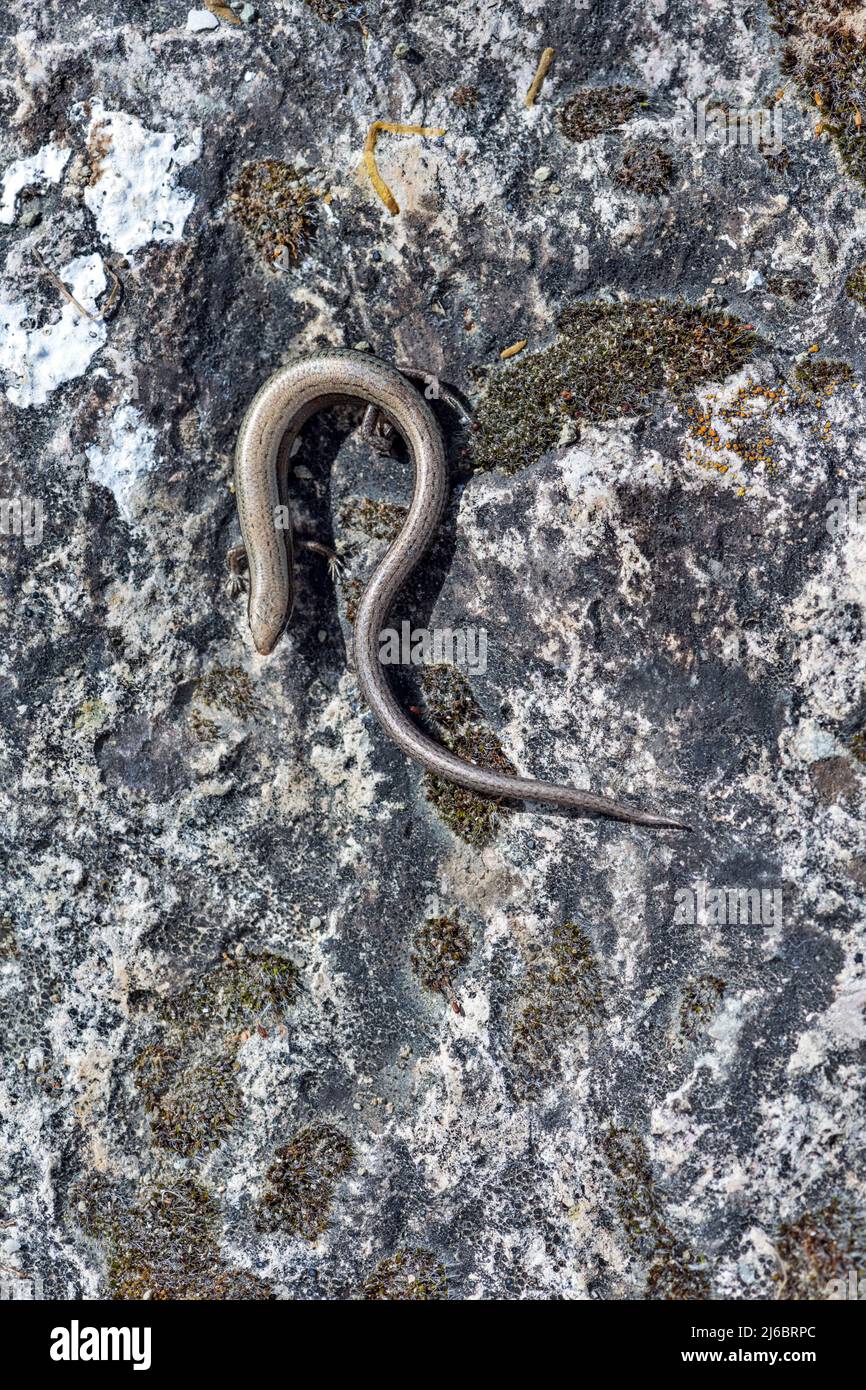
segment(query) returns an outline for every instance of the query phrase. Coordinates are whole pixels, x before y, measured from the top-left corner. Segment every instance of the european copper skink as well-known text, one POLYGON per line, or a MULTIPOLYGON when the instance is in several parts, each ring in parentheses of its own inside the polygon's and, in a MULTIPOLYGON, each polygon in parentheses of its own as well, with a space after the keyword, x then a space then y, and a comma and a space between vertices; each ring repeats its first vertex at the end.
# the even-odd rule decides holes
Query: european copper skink
POLYGON ((294 441, 305 422, 315 413, 338 402, 357 399, 367 404, 369 417, 402 435, 414 465, 414 492, 404 525, 370 579, 359 604, 354 626, 354 652, 357 677, 363 697, 386 734, 407 755, 430 772, 482 796, 547 803, 646 826, 688 829, 681 821, 627 807, 584 790, 493 772, 466 762, 424 735, 400 709, 386 680, 378 654, 379 637, 394 600, 432 540, 440 520, 446 499, 447 473, 442 433, 429 404, 399 370, 362 351, 331 350, 292 362, 270 377, 255 396, 242 422, 236 448, 235 486, 239 517, 249 575, 248 617, 254 643, 260 654, 271 653, 291 618, 294 600, 292 531, 277 524, 278 508, 287 507, 288 467, 294 441))

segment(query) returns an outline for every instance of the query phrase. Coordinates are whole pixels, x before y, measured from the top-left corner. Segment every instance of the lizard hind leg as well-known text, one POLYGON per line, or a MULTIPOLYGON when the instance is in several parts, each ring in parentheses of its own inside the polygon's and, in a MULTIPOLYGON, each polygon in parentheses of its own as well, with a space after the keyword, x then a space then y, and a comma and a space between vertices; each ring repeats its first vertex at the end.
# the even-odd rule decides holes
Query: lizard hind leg
POLYGON ((375 405, 367 405, 364 415, 360 431, 363 438, 375 451, 383 455, 390 455, 393 451, 395 434, 394 427, 380 409, 375 405))
POLYGON ((229 594, 233 599, 247 588, 247 579, 248 561, 245 545, 239 545, 230 548, 226 557, 228 576, 226 587, 229 594))

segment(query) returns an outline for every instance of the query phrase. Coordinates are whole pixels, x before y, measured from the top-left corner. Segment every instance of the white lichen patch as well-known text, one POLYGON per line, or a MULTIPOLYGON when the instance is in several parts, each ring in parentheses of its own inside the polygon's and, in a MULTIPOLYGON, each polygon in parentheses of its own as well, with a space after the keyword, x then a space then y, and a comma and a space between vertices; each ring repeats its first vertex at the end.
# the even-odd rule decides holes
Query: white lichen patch
POLYGON ((109 111, 95 104, 89 130, 89 140, 97 170, 95 180, 84 192, 85 202, 94 215, 99 231, 116 252, 127 256, 153 242, 179 241, 194 201, 193 193, 177 185, 177 175, 200 156, 201 134, 197 130, 188 141, 182 141, 175 133, 149 130, 136 117, 121 111, 109 111))
POLYGON ((33 155, 13 161, 7 168, 3 177, 0 198, 0 223, 10 225, 14 224, 18 194, 30 186, 42 191, 50 185, 58 182, 69 159, 70 150, 59 145, 52 140, 33 155))
POLYGON ((134 522, 144 502, 144 481, 156 465, 155 432, 133 405, 123 405, 111 417, 106 444, 89 446, 86 451, 92 481, 109 489, 114 496, 121 516, 128 523, 134 522))
POLYGON ((59 270, 59 277, 81 308, 63 297, 56 319, 36 328, 29 305, 24 300, 0 305, 0 372, 3 376, 7 398, 14 406, 25 407, 42 405, 57 387, 84 374, 94 356, 107 340, 107 330, 103 320, 87 316, 97 312, 96 302, 107 286, 100 255, 93 253, 73 259, 59 270))

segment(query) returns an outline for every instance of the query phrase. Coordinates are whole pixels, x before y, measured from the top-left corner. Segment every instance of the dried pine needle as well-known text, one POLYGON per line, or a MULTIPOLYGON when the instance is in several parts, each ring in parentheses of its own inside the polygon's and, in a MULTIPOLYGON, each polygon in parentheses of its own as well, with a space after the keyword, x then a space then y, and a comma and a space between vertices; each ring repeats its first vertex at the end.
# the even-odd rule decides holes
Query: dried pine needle
POLYGON ((371 124, 365 141, 363 154, 365 166, 374 189, 388 210, 393 215, 397 215, 400 210, 399 206, 390 190, 380 176, 375 160, 375 151, 378 135, 382 132, 397 134, 411 134, 438 137, 446 134, 445 129, 377 120, 371 124))
POLYGON ((530 109, 535 103, 554 57, 554 48, 548 47, 543 51, 535 74, 526 95, 525 106, 530 109))

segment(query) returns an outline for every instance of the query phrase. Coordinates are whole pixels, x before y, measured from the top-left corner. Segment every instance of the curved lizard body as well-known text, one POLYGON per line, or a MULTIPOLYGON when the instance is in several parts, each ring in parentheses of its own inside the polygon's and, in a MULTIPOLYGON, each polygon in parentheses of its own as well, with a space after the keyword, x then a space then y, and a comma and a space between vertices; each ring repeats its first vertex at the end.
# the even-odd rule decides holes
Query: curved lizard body
POLYGON ((687 829, 681 822, 627 807, 584 790, 489 771, 464 761, 423 734, 400 709, 388 684, 379 657, 379 637, 396 596, 432 540, 443 512, 447 489, 447 472, 441 430, 426 400, 397 369, 364 353, 334 350, 299 360, 276 372, 257 393, 244 418, 237 443, 235 470, 236 497, 249 572, 249 623, 257 651, 270 654, 290 619, 294 601, 292 532, 278 527, 276 508, 287 506, 287 474, 293 443, 304 423, 316 412, 339 401, 360 400, 405 440, 414 466, 414 492, 404 526, 371 577, 360 601, 354 626, 355 667, 362 694, 385 733, 410 757, 430 772, 482 796, 542 802, 648 826, 687 829))

